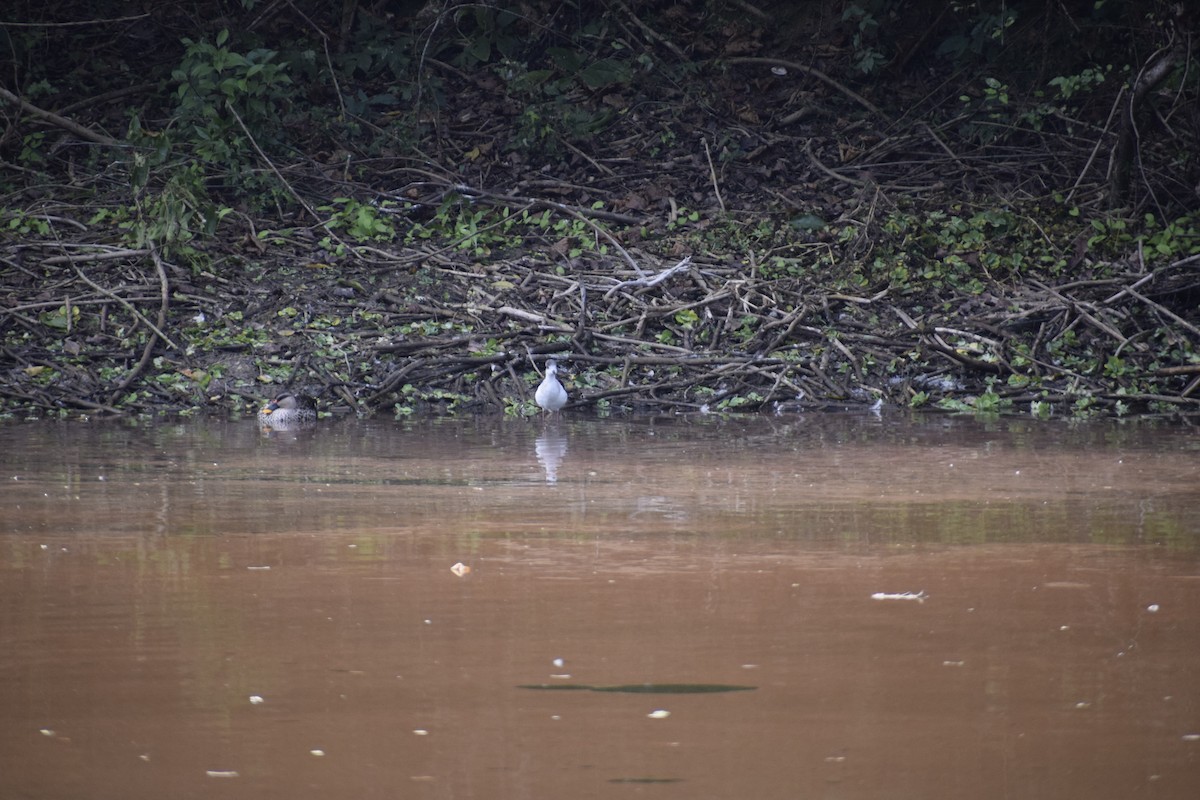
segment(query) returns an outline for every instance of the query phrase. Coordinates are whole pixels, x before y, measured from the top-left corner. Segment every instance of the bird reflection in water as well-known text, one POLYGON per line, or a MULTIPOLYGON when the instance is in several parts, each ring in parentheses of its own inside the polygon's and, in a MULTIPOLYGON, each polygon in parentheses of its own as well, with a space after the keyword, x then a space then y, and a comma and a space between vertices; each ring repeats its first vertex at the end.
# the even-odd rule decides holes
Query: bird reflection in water
POLYGON ((557 480, 557 471, 567 452, 567 437, 555 424, 545 428, 535 441, 535 453, 538 461, 545 473, 547 484, 555 484, 557 480))

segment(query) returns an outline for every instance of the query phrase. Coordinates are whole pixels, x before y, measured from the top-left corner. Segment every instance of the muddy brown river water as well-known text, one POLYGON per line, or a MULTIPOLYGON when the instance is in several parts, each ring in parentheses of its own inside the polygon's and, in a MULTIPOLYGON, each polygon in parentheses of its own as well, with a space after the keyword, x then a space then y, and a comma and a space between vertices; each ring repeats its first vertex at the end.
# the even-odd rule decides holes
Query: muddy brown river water
POLYGON ((779 418, 602 420, 568 415, 562 420, 324 421, 317 430, 263 436, 252 421, 1 425, 0 436, 0 798, 119 800, 174 798, 669 798, 911 798, 915 799, 1200 798, 1200 433, 1184 427, 856 415, 779 418))

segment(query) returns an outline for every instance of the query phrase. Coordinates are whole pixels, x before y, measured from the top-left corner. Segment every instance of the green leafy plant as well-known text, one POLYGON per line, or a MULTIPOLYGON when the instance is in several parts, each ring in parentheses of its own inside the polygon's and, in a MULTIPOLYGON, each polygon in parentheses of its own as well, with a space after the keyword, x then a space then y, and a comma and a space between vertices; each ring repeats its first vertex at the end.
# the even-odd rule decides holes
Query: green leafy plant
MULTIPOLYGON (((879 23, 873 8, 866 8, 858 3, 850 3, 843 12, 842 21, 852 24, 854 32, 852 38, 855 65, 859 71, 865 74, 871 74, 876 72, 887 63, 887 58, 877 47, 879 23)), ((878 1, 866 4, 870 7, 882 6, 878 1)))
POLYGON ((221 30, 214 43, 184 38, 185 52, 180 64, 171 74, 177 85, 177 137, 212 167, 218 165, 229 171, 229 184, 247 194, 273 189, 273 181, 253 169, 258 157, 252 138, 259 149, 272 150, 281 138, 280 119, 290 102, 290 80, 286 65, 275 62, 278 52, 258 47, 244 54, 236 52, 228 46, 230 37, 229 30, 221 30))
MULTIPOLYGON (((351 239, 357 242, 380 241, 392 241, 396 235, 395 227, 386 212, 396 207, 394 202, 384 201, 378 205, 363 203, 350 198, 335 198, 330 205, 321 206, 317 209, 330 215, 325 224, 330 230, 341 230, 351 239)), ((326 248, 331 248, 330 240, 326 238, 322 243, 326 248)))
POLYGON ((22 237, 39 236, 48 236, 51 232, 51 227, 49 221, 43 217, 28 214, 19 210, 14 210, 8 214, 8 218, 5 226, 10 234, 22 237))

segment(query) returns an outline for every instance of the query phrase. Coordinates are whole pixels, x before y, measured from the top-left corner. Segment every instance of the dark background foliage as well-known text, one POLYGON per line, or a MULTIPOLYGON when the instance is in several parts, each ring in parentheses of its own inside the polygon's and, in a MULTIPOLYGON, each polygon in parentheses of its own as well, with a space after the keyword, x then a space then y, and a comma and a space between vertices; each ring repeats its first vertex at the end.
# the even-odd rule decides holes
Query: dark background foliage
MULTIPOLYGON (((131 3, 11 0, 0 13, 0 212, 6 310, 0 328, 14 363, 4 393, 16 406, 126 408, 237 403, 261 382, 289 383, 302 373, 356 406, 385 407, 415 378, 421 394, 496 405, 521 398, 511 346, 573 350, 578 361, 614 359, 598 332, 664 359, 707 351, 757 365, 731 386, 724 366, 661 386, 755 409, 789 395, 926 402, 938 392, 996 409, 1004 381, 1011 403, 1076 402, 1081 385, 1111 408, 1195 403, 1200 203, 1200 92, 1194 3, 1123 0, 1019 2, 657 0, 589 2, 328 2, 264 0, 131 3), (464 361, 419 371, 392 363, 438 337, 437 348, 468 342, 476 358, 509 365, 507 384, 482 382, 464 361), (411 341, 367 354, 350 349, 366 332, 411 341), (351 320, 360 328, 332 348, 333 333, 311 334, 314 318, 333 330, 351 320), (265 332, 282 315, 302 336, 272 342, 265 332), (234 366, 212 356, 222 348, 250 353, 234 366), (133 325, 113 327, 109 310, 132 314, 133 325), (762 375, 760 358, 777 359, 778 375, 762 375), (475 276, 504 272, 484 291, 475 276), (929 377, 961 372, 973 381, 929 377)), ((604 377, 596 369, 592 399, 631 394, 629 368, 604 377)))

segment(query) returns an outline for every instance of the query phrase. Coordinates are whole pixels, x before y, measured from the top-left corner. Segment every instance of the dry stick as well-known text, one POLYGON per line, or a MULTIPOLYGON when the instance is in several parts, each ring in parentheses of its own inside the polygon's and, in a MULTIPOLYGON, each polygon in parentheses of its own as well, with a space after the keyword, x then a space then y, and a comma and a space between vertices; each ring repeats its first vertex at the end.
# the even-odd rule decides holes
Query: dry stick
MULTIPOLYGON (((141 374, 149 364, 152 358, 155 342, 154 338, 150 338, 147 342, 140 360, 134 368, 111 393, 109 403, 115 404, 125 392, 141 374)), ((169 306, 169 282, 161 259, 156 250, 150 252, 158 273, 160 288, 160 306, 158 316, 158 323, 159 327, 165 327, 167 311, 169 306)))
POLYGON ((565 323, 549 319, 543 315, 510 306, 503 306, 491 310, 497 313, 536 324, 543 330, 547 330, 563 332, 569 332, 573 329, 565 323))
POLYGON ((813 155, 811 144, 811 140, 806 140, 805 145, 805 150, 806 154, 814 165, 822 172, 834 179, 858 187, 862 187, 866 185, 865 181, 851 178, 843 175, 827 167, 813 155))
POLYGON ((1140 301, 1148 305, 1163 315, 1175 321, 1197 336, 1200 336, 1200 329, 1190 323, 1160 304, 1149 299, 1130 287, 1124 290, 1140 301))
POLYGON ((689 60, 683 51, 671 41, 656 32, 638 18, 629 7, 627 4, 618 0, 617 4, 633 22, 649 39, 662 45, 668 49, 681 61, 685 62, 689 60))
MULTIPOLYGON (((1190 256, 1159 268, 1143 276, 1128 288, 1136 289, 1159 274, 1200 260, 1200 254, 1190 256)), ((1127 293, 1128 289, 1123 289, 1100 303, 1104 305, 1111 304, 1127 293)))
POLYGON ((106 146, 117 147, 121 146, 120 141, 93 132, 69 119, 45 110, 31 104, 4 88, 0 86, 0 98, 28 113, 66 130, 88 141, 106 146))
MULTIPOLYGON (((83 281, 100 293, 116 301, 127 309, 139 320, 145 324, 167 345, 172 349, 179 349, 177 345, 153 323, 149 320, 131 304, 111 291, 91 281, 82 271, 75 267, 74 271, 83 281)), ((160 274, 160 278, 165 281, 165 277, 160 274)))
POLYGON ((606 175, 611 177, 615 175, 615 171, 608 167, 599 163, 589 155, 561 136, 557 140, 570 150, 593 165, 594 168, 606 175))
POLYGON ((414 358, 398 370, 389 375, 375 392, 364 401, 364 405, 373 406, 378 399, 390 392, 409 374, 426 364, 426 359, 414 358))
POLYGON ((764 352, 769 353, 779 348, 784 342, 790 338, 793 332, 807 314, 809 310, 807 306, 803 304, 788 314, 788 323, 785 329, 778 335, 764 348, 764 352))
POLYGON ((126 258, 137 258, 152 254, 150 249, 115 249, 101 252, 84 253, 77 255, 66 255, 49 257, 40 261, 44 265, 76 264, 96 262, 126 258))
POLYGON ((713 162, 709 145, 705 136, 701 138, 710 172, 710 178, 712 182, 715 194, 722 214, 728 212, 720 190, 717 176, 713 162))
MULTIPOLYGON (((62 301, 55 300, 23 304, 6 308, 0 308, 0 315, 12 315, 24 318, 19 312, 24 311, 30 311, 47 308, 55 308, 63 305, 62 301)), ((77 306, 96 305, 107 305, 111 303, 111 299, 107 298, 102 299, 94 298, 76 298, 70 301, 71 305, 77 306)), ((134 301, 153 300, 153 296, 148 297, 134 296, 126 299, 134 301)))
POLYGON ((644 271, 617 240, 607 231, 595 224, 591 217, 620 221, 629 224, 638 224, 635 218, 592 210, 587 215, 575 207, 553 201, 537 198, 520 197, 495 194, 460 184, 453 189, 466 196, 516 203, 527 203, 532 205, 543 206, 565 213, 583 222, 612 245, 639 276, 644 276, 644 271))
POLYGON ((1086 175, 1089 171, 1098 153, 1104 138, 1104 134, 1109 130, 1114 117, 1122 105, 1121 103, 1126 87, 1122 85, 1112 106, 1108 117, 1084 166, 1072 187, 1066 196, 1066 201, 1070 201, 1086 175))
POLYGON ((1090 314, 1084 309, 1083 304, 1036 280, 1030 280, 1031 284, 1052 295, 1072 308, 1082 318, 1099 330, 1110 336, 1122 345, 1126 344, 1127 338, 1118 331, 1090 314))
MULTIPOLYGON (((324 227, 324 221, 315 211, 299 194, 283 176, 279 170, 258 145, 253 135, 249 130, 230 102, 226 99, 225 108, 233 117, 247 137, 260 159, 266 164, 280 182, 292 196, 318 224, 324 227)), ((345 244, 329 229, 325 228, 326 232, 341 244, 345 244)), ((348 247, 348 251, 353 251, 353 247, 348 247)))
POLYGON ((763 11, 745 0, 730 0, 734 5, 765 22, 771 22, 771 18, 763 11))
POLYGON ((960 159, 937 134, 927 122, 922 121, 920 125, 943 151, 961 168, 966 169, 966 165, 960 159))
POLYGON ((639 271, 641 278, 634 280, 620 282, 612 286, 605 294, 603 299, 607 300, 618 290, 631 287, 650 288, 667 279, 677 273, 690 267, 691 261, 691 256, 687 256, 676 265, 662 271, 651 277, 647 277, 639 271))
POLYGON ((724 62, 732 65, 741 64, 748 64, 784 67, 813 77, 827 84, 855 101, 874 114, 886 120, 887 117, 882 110, 855 92, 819 70, 796 62, 772 58, 746 57, 729 58, 724 62))

